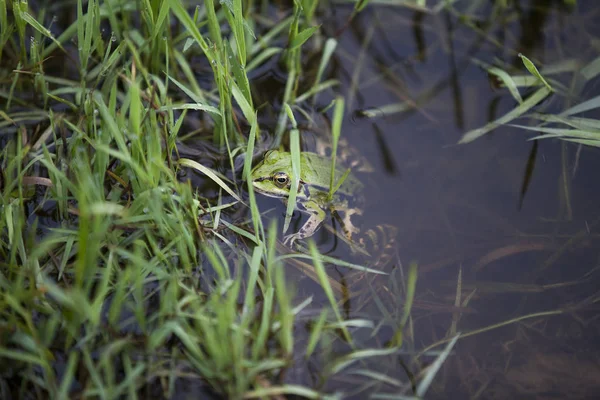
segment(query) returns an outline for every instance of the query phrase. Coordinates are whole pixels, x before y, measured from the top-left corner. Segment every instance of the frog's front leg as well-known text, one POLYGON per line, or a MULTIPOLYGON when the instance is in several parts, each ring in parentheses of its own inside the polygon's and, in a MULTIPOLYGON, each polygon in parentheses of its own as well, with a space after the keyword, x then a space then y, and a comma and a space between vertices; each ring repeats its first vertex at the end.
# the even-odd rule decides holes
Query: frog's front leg
POLYGON ((325 211, 313 200, 303 204, 297 204, 302 211, 310 214, 309 218, 300 229, 298 232, 285 236, 283 243, 289 247, 293 247, 294 242, 312 236, 318 229, 323 222, 326 216, 325 211))

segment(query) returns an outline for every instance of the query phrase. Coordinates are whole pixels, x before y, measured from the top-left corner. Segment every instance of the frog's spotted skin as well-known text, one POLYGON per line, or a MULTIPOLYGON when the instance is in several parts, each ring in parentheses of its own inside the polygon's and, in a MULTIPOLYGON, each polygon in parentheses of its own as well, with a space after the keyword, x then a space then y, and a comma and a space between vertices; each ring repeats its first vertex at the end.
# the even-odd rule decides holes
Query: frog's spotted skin
MULTIPOLYGON (((284 238, 284 243, 291 247, 296 240, 304 239, 311 236, 318 230, 325 218, 327 209, 337 213, 342 213, 343 228, 349 240, 360 231, 351 221, 351 216, 363 214, 361 209, 350 206, 362 190, 362 184, 350 173, 346 179, 329 202, 327 198, 331 173, 331 159, 311 152, 301 152, 301 175, 296 199, 298 208, 303 212, 309 214, 309 218, 299 231, 284 238)), ((291 185, 292 170, 290 153, 273 150, 266 153, 262 161, 252 171, 252 183, 256 191, 267 196, 280 198, 286 201, 289 196, 291 185)), ((337 168, 335 178, 339 179, 345 172, 337 168)))

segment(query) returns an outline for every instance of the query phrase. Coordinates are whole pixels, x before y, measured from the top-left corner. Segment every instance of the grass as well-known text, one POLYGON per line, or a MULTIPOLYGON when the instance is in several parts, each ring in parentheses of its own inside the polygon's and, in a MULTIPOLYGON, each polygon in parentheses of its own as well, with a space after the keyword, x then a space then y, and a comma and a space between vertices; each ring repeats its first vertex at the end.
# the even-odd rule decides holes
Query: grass
POLYGON ((523 61, 524 67, 531 73, 531 77, 522 75, 510 75, 506 70, 476 61, 491 74, 497 77, 503 87, 507 88, 517 104, 515 108, 496 120, 489 123, 483 127, 472 130, 464 134, 459 143, 468 143, 492 131, 499 126, 507 125, 517 119, 527 119, 536 125, 512 124, 511 126, 540 133, 531 140, 557 138, 566 141, 596 147, 600 147, 600 124, 596 119, 576 117, 579 113, 592 112, 600 108, 600 97, 596 96, 568 108, 558 114, 548 113, 536 106, 551 95, 562 97, 567 104, 571 98, 578 98, 580 93, 574 92, 571 88, 583 88, 585 83, 600 75, 600 58, 593 60, 582 68, 574 63, 557 66, 549 66, 541 71, 537 69, 533 62, 523 55, 519 54, 523 61), (549 77, 561 73, 572 73, 572 83, 569 88, 549 77), (519 87, 529 91, 536 90, 524 100, 519 92, 519 87), (575 85, 575 82, 582 79, 584 84, 575 85), (545 73, 549 76, 548 81, 544 77, 545 73))
MULTIPOLYGON (((342 318, 327 272, 330 266, 365 268, 322 256, 312 244, 307 266, 331 305, 323 307, 305 345, 297 338, 299 318, 314 297, 298 298, 286 278, 285 263, 300 260, 304 255, 288 255, 276 244, 276 225, 264 228, 251 184, 243 191, 240 176, 248 180, 255 152, 264 143, 248 73, 267 60, 280 54, 288 74, 275 137, 277 144, 283 140, 292 110, 332 85, 322 80, 336 41, 327 41, 317 76, 304 94, 298 92, 303 75, 303 46, 319 33, 314 23, 317 1, 295 2, 291 17, 262 24, 252 20, 250 4, 237 0, 219 6, 211 0, 192 10, 179 0, 142 0, 133 3, 77 0, 74 10, 68 2, 56 7, 75 16, 59 28, 50 25, 49 10, 32 3, 0 1, 0 52, 4 67, 0 72, 2 107, 2 196, 0 226, 0 305, 0 389, 5 396, 45 398, 133 398, 151 396, 173 398, 188 384, 231 398, 250 398, 291 394, 320 399, 327 392, 283 379, 297 354, 319 361, 330 375, 340 374, 350 362, 396 353, 400 345, 380 351, 353 342, 353 327, 370 326, 363 321, 342 318), (215 164, 177 156, 178 145, 189 129, 186 119, 198 121, 211 135, 202 137, 224 151, 215 164), (248 220, 230 219, 240 209, 250 210, 248 220), (333 355, 336 347, 341 355, 319 359, 323 352, 333 355), (198 74, 211 77, 197 82, 198 74)), ((340 132, 342 100, 336 100, 336 143, 340 132)), ((299 157, 298 130, 291 129, 292 152, 299 157)))

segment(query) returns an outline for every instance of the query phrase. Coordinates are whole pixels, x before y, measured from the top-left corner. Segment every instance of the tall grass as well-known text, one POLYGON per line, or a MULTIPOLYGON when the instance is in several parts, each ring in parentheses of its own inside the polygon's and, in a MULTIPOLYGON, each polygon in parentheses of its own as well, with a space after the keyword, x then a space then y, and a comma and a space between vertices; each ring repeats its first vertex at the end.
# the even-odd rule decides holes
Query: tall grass
MULTIPOLYGON (((0 389, 3 396, 47 398, 175 397, 183 385, 207 386, 227 398, 247 398, 291 394, 317 399, 324 395, 318 388, 286 382, 284 373, 293 367, 297 352, 314 358, 316 346, 331 354, 340 341, 336 332, 342 330, 346 353, 327 359, 329 375, 338 374, 355 361, 397 353, 399 346, 383 350, 363 348, 353 342, 352 327, 369 327, 368 322, 342 318, 327 270, 330 265, 352 268, 360 267, 322 256, 311 244, 312 271, 330 305, 322 309, 303 353, 297 334, 300 318, 314 298, 297 299, 284 267, 294 255, 281 255, 275 225, 264 228, 251 184, 246 192, 239 182, 238 155, 244 155, 243 177, 248 181, 255 149, 263 141, 247 71, 281 53, 289 73, 275 138, 278 144, 288 132, 286 111, 331 85, 320 81, 335 45, 328 41, 316 81, 305 94, 296 93, 302 73, 302 48, 319 31, 314 22, 318 1, 295 2, 292 17, 277 21, 257 34, 251 3, 238 0, 218 4, 211 0, 191 11, 180 0, 142 0, 135 2, 78 0, 73 10, 67 2, 61 8, 75 16, 56 38, 47 12, 23 1, 0 2, 0 95, 4 100, 0 130, 2 181, 0 233, 0 389), (195 160, 176 157, 179 142, 191 125, 185 118, 195 119, 212 132, 211 142, 225 155, 210 165, 208 156, 195 160), (197 81, 197 68, 210 75, 209 84, 197 81), (249 217, 234 219, 239 210, 249 210, 249 217)), ((335 132, 339 138, 343 102, 338 100, 335 132)), ((294 153, 299 155, 298 131, 291 130, 294 153)))

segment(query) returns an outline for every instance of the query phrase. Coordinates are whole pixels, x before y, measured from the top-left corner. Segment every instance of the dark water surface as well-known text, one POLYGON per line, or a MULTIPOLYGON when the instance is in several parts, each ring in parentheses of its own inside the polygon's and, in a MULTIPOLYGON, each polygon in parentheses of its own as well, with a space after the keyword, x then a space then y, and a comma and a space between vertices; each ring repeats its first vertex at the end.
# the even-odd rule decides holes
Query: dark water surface
MULTIPOLYGON (((472 19, 482 30, 478 33, 447 13, 429 15, 401 7, 369 6, 340 36, 332 76, 340 80, 348 106, 342 134, 369 159, 377 171, 367 177, 367 205, 363 227, 385 222, 399 227, 397 241, 399 260, 405 269, 413 259, 420 265, 411 337, 407 339, 417 351, 446 336, 454 316, 461 316, 456 330, 465 333, 536 313, 551 311, 561 314, 529 318, 460 340, 428 394, 433 397, 482 398, 532 397, 551 398, 592 398, 600 393, 600 373, 597 311, 598 253, 600 193, 596 173, 600 167, 600 151, 554 140, 527 141, 533 134, 506 125, 470 144, 456 145, 462 134, 501 116, 517 105, 506 89, 496 89, 485 71, 470 60, 474 58, 491 64, 498 60, 514 67, 513 73, 527 74, 517 53, 522 52, 541 66, 574 59, 584 65, 597 56, 600 6, 595 1, 580 1, 576 7, 565 7, 561 1, 515 1, 510 9, 490 21, 472 19), (461 302, 471 296, 461 314, 454 312, 459 270, 462 274, 461 302), (387 104, 417 102, 418 106, 402 113, 384 112, 387 104), (384 109, 378 118, 361 118, 361 109, 384 109)), ((558 112, 598 93, 598 80, 591 82, 569 102, 559 96, 545 101, 546 111, 558 112)), ((393 298, 390 278, 372 283, 386 311, 396 316, 402 299, 393 298)), ((383 320, 384 314, 374 302, 352 300, 346 305, 351 316, 383 320)), ((389 364, 379 362, 368 366, 400 380, 408 376, 399 359, 389 359, 389 364)), ((352 8, 341 5, 335 9, 334 24, 323 23, 327 35, 334 35, 343 25, 352 8)), ((347 391, 368 380, 346 377, 332 384, 347 391)), ((324 252, 335 246, 330 236, 316 235, 324 252)), ((372 341, 380 343, 389 340, 393 329, 381 329, 372 341)), ((338 245, 331 253, 348 259, 347 249, 338 245)), ((308 281, 298 291, 308 294, 316 288, 308 281)), ((424 365, 410 364, 406 369, 416 375, 424 365)), ((572 73, 558 77, 568 87, 572 73)))
MULTIPOLYGON (((373 7, 361 14, 340 38, 336 76, 354 97, 349 112, 382 107, 409 99, 420 103, 417 109, 402 113, 386 113, 381 118, 346 118, 343 134, 371 160, 377 171, 369 178, 377 189, 369 198, 368 223, 388 222, 399 227, 398 254, 405 268, 412 259, 420 264, 414 318, 413 344, 419 349, 443 337, 450 327, 459 271, 462 271, 462 300, 472 295, 456 329, 464 333, 537 312, 565 310, 561 315, 527 319, 459 341, 430 395, 493 398, 520 396, 591 398, 600 394, 600 374, 597 312, 598 262, 598 231, 600 195, 596 173, 600 167, 600 152, 593 148, 584 148, 554 140, 541 140, 534 150, 531 133, 505 126, 468 145, 456 145, 462 134, 500 116, 516 106, 507 90, 494 89, 486 72, 469 60, 475 58, 492 64, 497 58, 527 73, 515 53, 521 52, 545 66, 572 58, 584 65, 598 55, 596 22, 600 9, 595 1, 582 1, 571 10, 558 1, 515 2, 511 12, 487 23, 486 33, 478 34, 445 13, 429 15, 392 7, 373 7)), ((549 101, 548 110, 559 111, 598 93, 598 82, 591 82, 571 104, 558 97, 549 101)), ((565 74, 563 82, 569 86, 570 74, 565 74)), ((379 290, 384 293, 387 282, 379 290)))

